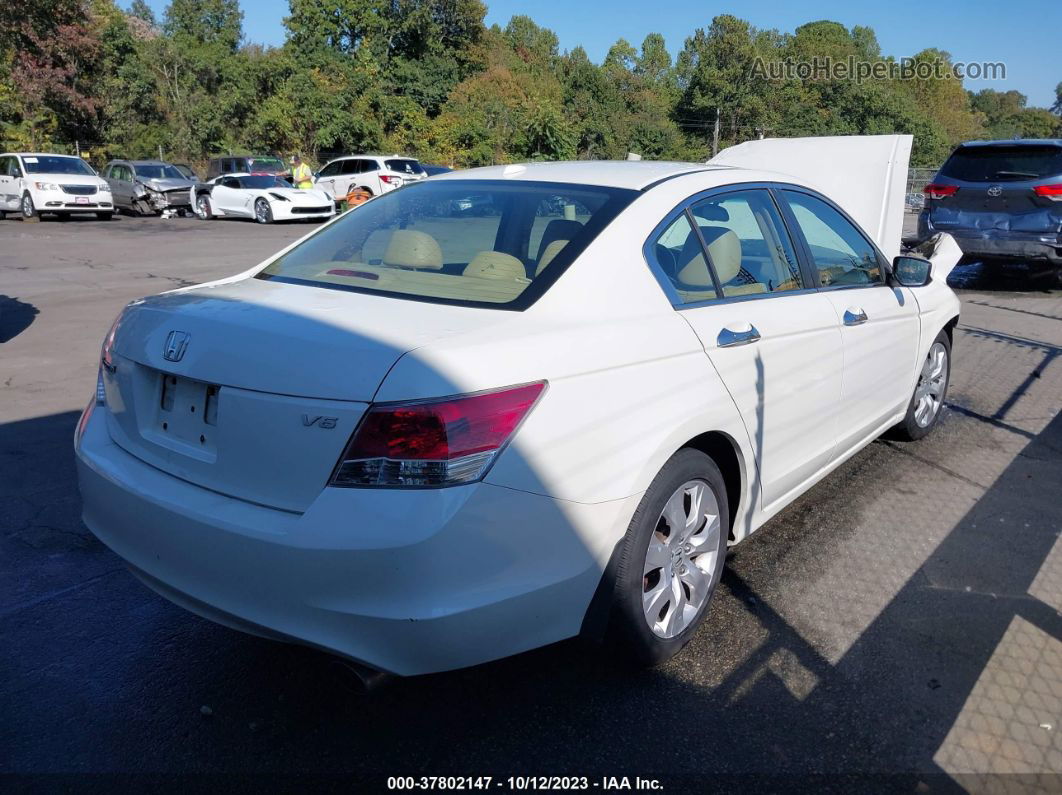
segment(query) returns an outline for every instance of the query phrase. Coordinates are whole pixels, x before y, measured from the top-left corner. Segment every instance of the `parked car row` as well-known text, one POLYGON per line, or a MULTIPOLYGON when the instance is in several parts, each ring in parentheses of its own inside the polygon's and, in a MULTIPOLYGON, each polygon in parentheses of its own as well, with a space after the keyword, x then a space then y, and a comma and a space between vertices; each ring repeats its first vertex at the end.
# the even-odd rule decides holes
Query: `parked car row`
POLYGON ((295 219, 322 219, 334 216, 337 204, 353 190, 360 190, 372 197, 450 169, 440 166, 423 167, 416 159, 394 155, 346 156, 329 161, 314 177, 313 190, 295 190, 288 179, 289 169, 279 157, 268 155, 223 156, 209 160, 206 183, 186 164, 170 164, 161 160, 111 160, 99 173, 78 156, 44 153, 6 153, 0 156, 0 219, 10 212, 30 219, 46 212, 64 219, 75 214, 93 214, 102 220, 110 220, 117 211, 147 216, 172 211, 182 215, 196 214, 203 219, 233 216, 251 218, 261 223, 295 219))

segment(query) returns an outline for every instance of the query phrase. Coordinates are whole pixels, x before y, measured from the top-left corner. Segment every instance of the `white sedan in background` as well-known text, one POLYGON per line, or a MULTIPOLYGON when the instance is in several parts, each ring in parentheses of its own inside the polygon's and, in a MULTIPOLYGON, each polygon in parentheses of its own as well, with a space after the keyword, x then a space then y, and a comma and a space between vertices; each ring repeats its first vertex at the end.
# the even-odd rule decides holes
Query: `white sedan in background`
POLYGON ((941 418, 959 302, 944 281, 944 263, 898 255, 910 136, 754 141, 723 153, 713 163, 593 162, 510 165, 447 174, 377 197, 239 276, 138 301, 123 310, 104 342, 96 392, 80 420, 75 441, 85 522, 147 585, 185 608, 231 627, 334 651, 371 669, 411 675, 472 665, 582 634, 610 638, 633 660, 654 664, 678 652, 700 625, 721 574, 727 545, 739 542, 883 432, 913 441, 929 433, 941 418), (476 215, 458 209, 474 197, 476 215))
POLYGON ((295 188, 284 179, 272 175, 226 174, 191 187, 192 205, 200 219, 206 220, 229 216, 252 218, 259 223, 267 224, 276 221, 307 219, 325 220, 335 214, 335 207, 331 197, 319 190, 304 190, 295 188))

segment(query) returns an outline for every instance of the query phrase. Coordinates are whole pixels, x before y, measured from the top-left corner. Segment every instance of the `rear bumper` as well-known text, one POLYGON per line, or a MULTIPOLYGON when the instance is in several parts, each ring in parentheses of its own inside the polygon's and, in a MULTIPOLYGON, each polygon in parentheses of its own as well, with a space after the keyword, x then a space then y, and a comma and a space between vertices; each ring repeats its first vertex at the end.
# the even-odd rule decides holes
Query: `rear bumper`
POLYGON ((919 217, 918 234, 920 240, 925 240, 938 232, 945 232, 953 236, 965 255, 1032 260, 1045 260, 1062 266, 1062 238, 1051 234, 1040 234, 1024 232, 1013 232, 1001 230, 982 230, 940 227, 933 224, 927 213, 923 212, 919 217))
POLYGON ((624 532, 635 498, 594 505, 571 503, 482 483, 449 489, 408 491, 327 488, 305 514, 288 513, 226 497, 169 476, 121 450, 108 437, 101 409, 89 417, 76 449, 85 524, 153 589, 194 613, 244 631, 296 641, 329 650, 387 672, 409 675, 452 669, 500 658, 577 635, 611 550, 624 532))

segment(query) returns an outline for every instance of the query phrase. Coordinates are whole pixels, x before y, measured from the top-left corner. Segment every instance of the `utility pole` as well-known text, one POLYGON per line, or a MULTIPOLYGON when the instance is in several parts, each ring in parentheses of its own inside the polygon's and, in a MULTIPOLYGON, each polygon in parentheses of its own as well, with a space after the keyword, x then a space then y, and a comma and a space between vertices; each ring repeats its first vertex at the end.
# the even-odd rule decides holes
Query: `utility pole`
POLYGON ((714 126, 712 148, 712 156, 714 157, 718 153, 719 145, 720 123, 720 110, 717 106, 716 111, 714 126))
POLYGON ((79 144, 79 140, 75 140, 75 146, 76 154, 79 158, 81 156, 79 144))
POLYGON ((159 159, 161 162, 164 158, 163 157, 163 152, 162 148, 161 143, 158 144, 159 159))

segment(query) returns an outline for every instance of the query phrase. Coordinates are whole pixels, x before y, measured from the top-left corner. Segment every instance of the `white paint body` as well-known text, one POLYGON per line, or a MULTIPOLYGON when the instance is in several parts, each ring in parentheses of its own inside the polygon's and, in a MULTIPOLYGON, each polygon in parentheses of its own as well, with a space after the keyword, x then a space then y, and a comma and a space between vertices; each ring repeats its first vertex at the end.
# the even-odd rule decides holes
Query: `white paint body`
POLYGON ((388 161, 415 161, 411 158, 395 155, 388 156, 374 155, 354 155, 335 159, 325 164, 314 178, 314 186, 339 200, 356 188, 364 188, 376 196, 394 190, 403 185, 427 178, 426 173, 411 173, 407 171, 396 171, 387 165, 388 161))
POLYGON ((4 153, 0 158, 0 199, 0 212, 19 212, 23 196, 28 193, 37 212, 55 213, 64 215, 103 212, 110 213, 114 211, 111 189, 107 182, 95 174, 31 173, 29 167, 46 157, 72 157, 64 155, 51 155, 44 153, 4 153), (77 190, 76 195, 68 190, 77 190))
POLYGON ((666 297, 641 251, 664 216, 696 193, 721 187, 763 182, 802 184, 802 180, 774 172, 643 162, 511 165, 443 176, 434 179, 502 178, 647 188, 600 233, 542 297, 522 312, 452 306, 264 281, 247 274, 149 299, 128 309, 115 339, 116 373, 103 372, 108 404, 87 412, 76 445, 86 524, 154 589, 191 610, 237 628, 306 642, 400 675, 440 671, 503 657, 578 634, 603 572, 645 490, 670 456, 700 434, 719 433, 733 445, 742 472, 732 536, 738 542, 903 416, 931 342, 959 310, 958 300, 941 280, 916 289, 883 286, 802 291, 677 309, 666 297), (549 387, 481 482, 441 489, 344 489, 324 486, 367 404, 466 393, 540 380, 549 387), (150 390, 157 370, 222 385, 220 410, 228 422, 204 450, 160 438, 138 406, 158 399, 150 390), (758 344, 720 349, 715 338, 724 326, 750 322, 763 334, 758 344), (193 340, 179 364, 162 359, 171 329, 187 330, 193 340), (853 330, 840 322, 844 309, 859 305, 871 320, 853 330), (302 414, 335 416, 336 430, 302 427, 302 414))
MULTIPOLYGON (((309 219, 326 219, 335 215, 334 204, 330 196, 319 190, 303 190, 291 187, 249 188, 229 187, 223 184, 226 178, 249 176, 245 174, 225 174, 210 180, 208 184, 214 185, 210 193, 211 212, 218 217, 255 218, 255 203, 261 198, 269 203, 274 221, 309 219)), ((195 186, 191 189, 193 209, 195 205, 195 186)))

